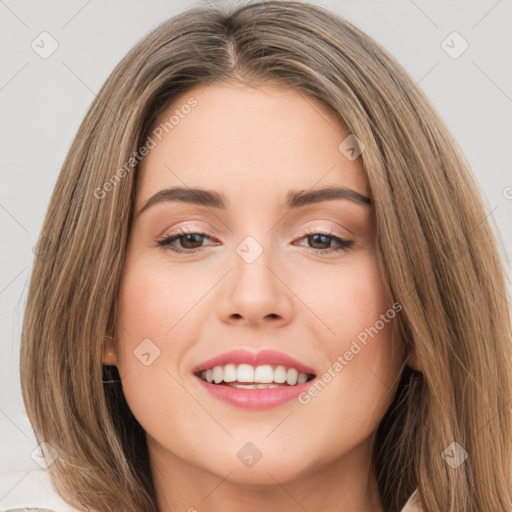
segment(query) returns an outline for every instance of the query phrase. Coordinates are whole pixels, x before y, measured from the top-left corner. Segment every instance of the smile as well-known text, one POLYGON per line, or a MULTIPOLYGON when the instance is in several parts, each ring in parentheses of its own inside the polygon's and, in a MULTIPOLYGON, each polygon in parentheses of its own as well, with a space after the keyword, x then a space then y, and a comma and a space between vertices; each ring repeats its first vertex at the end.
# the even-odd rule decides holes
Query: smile
POLYGON ((266 350, 255 353, 245 350, 235 350, 221 355, 204 362, 193 369, 193 373, 201 387, 206 390, 209 395, 232 406, 249 409, 266 409, 281 405, 292 400, 309 386, 311 381, 315 379, 316 371, 285 354, 270 350, 266 350))

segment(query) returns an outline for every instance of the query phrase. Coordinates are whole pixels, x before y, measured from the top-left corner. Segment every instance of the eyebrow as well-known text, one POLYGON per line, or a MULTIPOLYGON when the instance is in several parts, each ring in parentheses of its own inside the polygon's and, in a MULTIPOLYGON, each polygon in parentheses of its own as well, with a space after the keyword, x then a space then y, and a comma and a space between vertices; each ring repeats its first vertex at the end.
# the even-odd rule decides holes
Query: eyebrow
MULTIPOLYGON (((139 210, 138 215, 157 203, 173 201, 188 203, 213 208, 222 209, 226 209, 229 202, 224 194, 215 191, 199 188, 192 188, 172 187, 158 192, 147 200, 143 207, 139 210)), ((308 191, 304 190, 292 191, 288 192, 286 199, 286 205, 289 209, 298 208, 308 205, 330 200, 343 199, 367 206, 372 202, 370 198, 350 189, 343 187, 329 187, 326 188, 308 191)))

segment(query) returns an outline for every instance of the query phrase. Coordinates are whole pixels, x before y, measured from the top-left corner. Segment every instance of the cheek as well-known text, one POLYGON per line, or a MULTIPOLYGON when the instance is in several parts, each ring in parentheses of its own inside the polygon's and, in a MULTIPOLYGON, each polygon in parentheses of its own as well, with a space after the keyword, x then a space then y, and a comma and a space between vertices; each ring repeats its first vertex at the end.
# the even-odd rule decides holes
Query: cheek
POLYGON ((132 342, 140 341, 145 338, 153 338, 165 341, 166 345, 172 339, 180 339, 178 333, 183 331, 187 325, 193 325, 194 319, 197 314, 196 308, 201 298, 212 284, 207 281, 200 279, 198 273, 192 269, 188 272, 175 266, 170 266, 164 261, 155 261, 148 258, 140 257, 131 262, 127 262, 123 276, 119 295, 118 318, 122 335, 128 334, 132 342))
MULTIPOLYGON (((381 277, 376 258, 372 256, 349 269, 340 267, 336 277, 324 281, 323 294, 310 294, 310 298, 317 297, 316 307, 325 323, 331 329, 316 348, 327 356, 316 390, 312 386, 304 396, 301 402, 309 411, 303 418, 325 414, 328 410, 332 420, 352 435, 351 439, 362 439, 373 431, 388 407, 394 382, 398 375, 402 359, 399 345, 392 337, 392 326, 398 313, 387 300, 384 283, 381 277)), ((329 435, 327 426, 324 435, 329 435)))
POLYGON ((357 337, 360 333, 374 324, 389 307, 386 297, 384 283, 381 277, 376 258, 373 254, 368 253, 363 255, 350 265, 329 266, 322 270, 309 273, 311 277, 301 280, 304 284, 298 293, 322 321, 328 332, 323 337, 323 341, 330 347, 335 348, 337 344, 342 348, 346 341, 357 337))
POLYGON ((204 291, 199 292, 197 284, 193 279, 140 258, 138 261, 127 262, 121 283, 117 313, 117 365, 121 376, 124 395, 131 410, 146 432, 154 432, 170 421, 168 412, 177 407, 184 409, 187 405, 187 396, 176 382, 182 380, 176 362, 181 361, 189 346, 194 335, 190 330, 194 320, 193 305, 204 291), (185 286, 188 280, 191 286, 185 286))
MULTIPOLYGON (((165 327, 163 322, 167 311, 173 311, 177 305, 172 302, 172 294, 163 297, 163 279, 157 280, 155 275, 149 272, 138 272, 137 267, 129 269, 123 280, 119 297, 118 317, 120 326, 124 331, 132 336, 134 342, 141 337, 150 337, 161 335, 165 327)), ((170 325, 166 325, 168 330, 170 325)))
POLYGON ((392 338, 392 329, 396 311, 387 301, 384 283, 381 277, 376 258, 372 258, 346 278, 346 293, 342 294, 336 318, 332 319, 337 341, 331 345, 329 352, 332 361, 338 360, 342 356, 346 381, 346 385, 358 393, 364 395, 366 389, 375 393, 379 387, 386 387, 390 376, 396 369, 395 359, 398 354, 397 347, 392 338))
POLYGON ((127 261, 121 282, 117 312, 117 363, 121 376, 125 375, 126 395, 154 396, 154 390, 169 386, 170 376, 168 372, 174 373, 173 361, 180 361, 193 335, 190 328, 194 320, 194 306, 204 290, 199 290, 199 285, 188 277, 141 258, 127 261), (138 382, 133 388, 129 387, 131 382, 138 382))

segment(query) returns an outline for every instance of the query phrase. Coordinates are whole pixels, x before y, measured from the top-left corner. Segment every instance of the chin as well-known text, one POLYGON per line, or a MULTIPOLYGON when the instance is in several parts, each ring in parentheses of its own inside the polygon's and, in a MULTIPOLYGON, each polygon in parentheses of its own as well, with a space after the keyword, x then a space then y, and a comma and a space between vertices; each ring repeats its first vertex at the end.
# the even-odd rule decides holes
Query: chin
POLYGON ((227 480, 234 483, 246 485, 271 485, 275 486, 276 482, 283 483, 299 479, 307 475, 309 466, 302 456, 300 456, 300 450, 297 450, 297 457, 284 458, 275 454, 267 456, 263 455, 257 462, 253 462, 252 466, 246 465, 242 462, 236 456, 230 460, 223 457, 224 463, 220 465, 208 466, 203 469, 223 479, 229 474, 227 480))

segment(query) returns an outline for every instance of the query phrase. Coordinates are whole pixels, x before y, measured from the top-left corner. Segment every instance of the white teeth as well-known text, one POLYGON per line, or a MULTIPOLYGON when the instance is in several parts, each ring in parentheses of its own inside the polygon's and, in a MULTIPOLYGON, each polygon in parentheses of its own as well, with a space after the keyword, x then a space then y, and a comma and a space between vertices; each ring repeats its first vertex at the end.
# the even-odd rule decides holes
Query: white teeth
POLYGON ((277 383, 283 383, 286 381, 287 375, 287 371, 285 367, 280 365, 279 367, 278 365, 274 372, 274 381, 277 383))
POLYGON ((290 385, 295 385, 297 382, 298 376, 298 372, 297 370, 293 368, 289 368, 287 374, 287 383, 290 385))
POLYGON ((297 384, 301 384, 307 381, 307 375, 303 373, 299 373, 297 381, 297 384))
POLYGON ((265 365, 261 366, 257 366, 254 375, 254 382, 263 383, 272 383, 274 379, 274 371, 270 365, 265 365))
POLYGON ((278 387, 278 384, 296 385, 305 383, 308 379, 308 374, 299 372, 294 368, 287 368, 282 365, 273 366, 271 365, 262 365, 254 367, 248 364, 241 364, 237 366, 234 364, 227 364, 223 366, 216 366, 208 370, 204 370, 200 373, 200 377, 207 382, 218 384, 224 383, 236 387, 251 389, 262 389, 278 387))
POLYGON ((213 378, 215 383, 217 384, 223 381, 223 368, 220 366, 215 366, 213 369, 213 378))
POLYGON ((245 364, 240 364, 237 369, 237 378, 238 382, 248 382, 246 383, 254 382, 254 369, 251 365, 245 364))
POLYGON ((237 380, 237 370, 234 364, 228 364, 224 366, 224 382, 229 383, 229 382, 233 382, 237 380))

